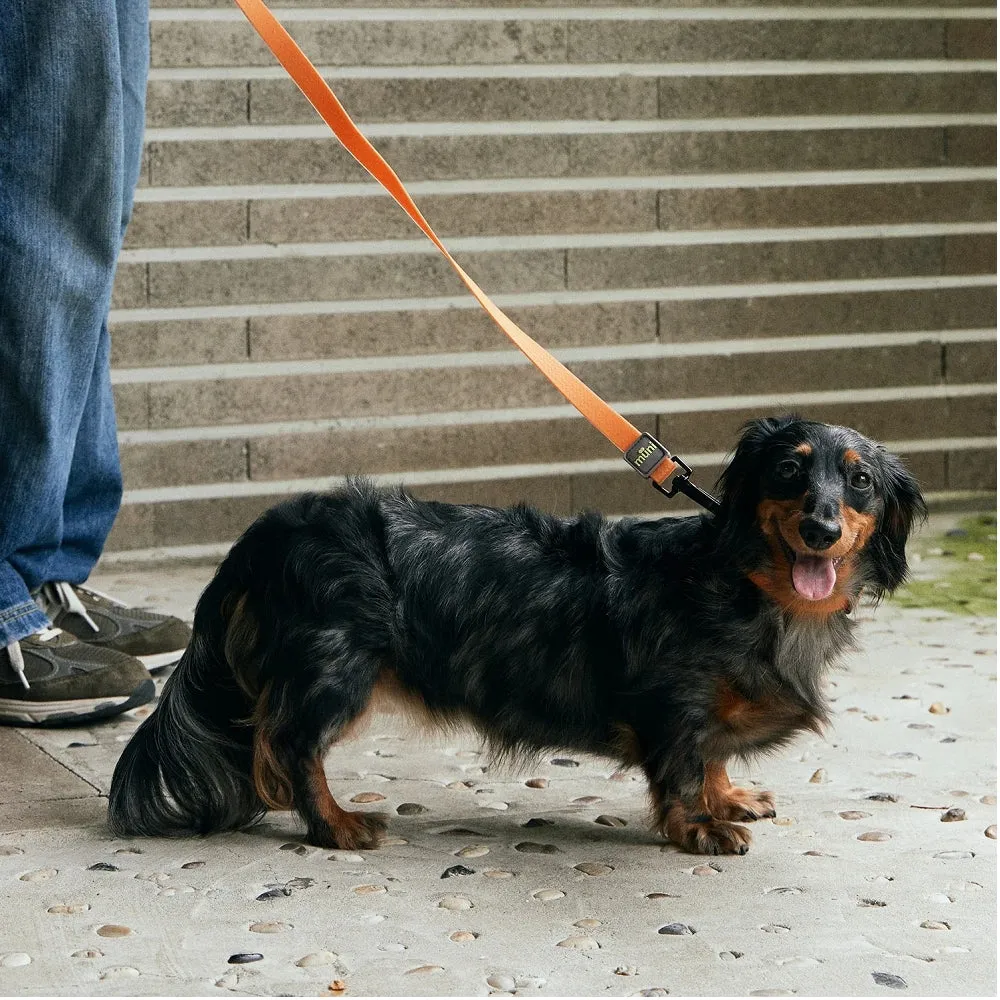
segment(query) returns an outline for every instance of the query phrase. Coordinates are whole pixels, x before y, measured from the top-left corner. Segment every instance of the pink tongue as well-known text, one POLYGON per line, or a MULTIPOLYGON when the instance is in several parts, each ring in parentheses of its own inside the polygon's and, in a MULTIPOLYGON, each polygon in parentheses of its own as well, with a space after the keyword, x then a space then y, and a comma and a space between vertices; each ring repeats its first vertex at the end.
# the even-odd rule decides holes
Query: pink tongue
POLYGON ((833 591, 836 583, 836 571, 833 559, 815 556, 798 555, 792 569, 792 580, 796 592, 807 600, 816 601, 829 597, 833 591))

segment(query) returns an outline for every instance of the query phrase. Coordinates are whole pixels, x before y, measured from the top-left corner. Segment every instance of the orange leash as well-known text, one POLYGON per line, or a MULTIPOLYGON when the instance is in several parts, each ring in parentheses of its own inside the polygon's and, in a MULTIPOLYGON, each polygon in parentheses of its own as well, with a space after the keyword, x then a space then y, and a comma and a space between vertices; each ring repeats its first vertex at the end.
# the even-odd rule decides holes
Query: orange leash
POLYGON ((359 130, 319 72, 262 0, 235 0, 253 27, 345 148, 386 190, 443 255, 481 306, 506 335, 576 409, 621 452, 630 466, 668 497, 681 491, 711 511, 719 509, 718 501, 689 482, 690 468, 651 435, 642 433, 518 326, 498 307, 456 261, 429 224, 394 171, 359 130), (662 484, 678 468, 684 469, 668 491, 662 484))

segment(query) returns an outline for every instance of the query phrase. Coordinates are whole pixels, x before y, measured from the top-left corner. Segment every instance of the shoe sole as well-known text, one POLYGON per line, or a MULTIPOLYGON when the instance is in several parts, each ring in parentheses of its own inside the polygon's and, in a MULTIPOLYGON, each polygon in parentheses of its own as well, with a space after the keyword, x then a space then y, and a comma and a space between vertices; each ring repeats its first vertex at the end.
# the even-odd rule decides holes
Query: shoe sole
POLYGON ((31 702, 12 699, 0 699, 0 723, 25 726, 75 726, 112 717, 151 701, 155 696, 155 684, 151 678, 144 680, 129 696, 122 696, 42 702, 31 702))
POLYGON ((146 668, 151 673, 157 672, 177 663, 180 659, 185 649, 181 649, 160 653, 141 656, 136 657, 146 668))

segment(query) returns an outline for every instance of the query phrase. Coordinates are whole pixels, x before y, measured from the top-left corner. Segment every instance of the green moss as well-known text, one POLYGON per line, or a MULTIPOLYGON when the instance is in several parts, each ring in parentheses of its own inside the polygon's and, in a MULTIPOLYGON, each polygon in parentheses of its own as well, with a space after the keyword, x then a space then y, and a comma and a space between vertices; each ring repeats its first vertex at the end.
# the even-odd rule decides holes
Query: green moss
POLYGON ((917 577, 898 590, 892 599, 899 606, 914 608, 933 608, 963 615, 995 617, 997 610, 997 546, 996 539, 997 521, 993 515, 979 515, 963 520, 957 529, 934 535, 921 535, 912 552, 920 557, 911 563, 917 577))

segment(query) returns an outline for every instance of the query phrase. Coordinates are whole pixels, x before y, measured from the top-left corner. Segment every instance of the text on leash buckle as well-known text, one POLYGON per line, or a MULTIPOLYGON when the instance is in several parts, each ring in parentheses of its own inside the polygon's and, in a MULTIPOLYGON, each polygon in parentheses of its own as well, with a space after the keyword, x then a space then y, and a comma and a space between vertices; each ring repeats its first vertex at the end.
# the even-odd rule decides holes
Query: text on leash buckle
POLYGON ((623 455, 626 462, 637 472, 666 497, 672 498, 679 492, 684 494, 711 513, 717 513, 721 507, 717 499, 691 482, 690 477, 693 471, 679 456, 671 455, 666 447, 649 433, 643 433, 623 455), (667 477, 654 478, 654 474, 665 459, 671 463, 666 475, 678 467, 684 471, 674 477, 668 490, 660 481, 667 477))

